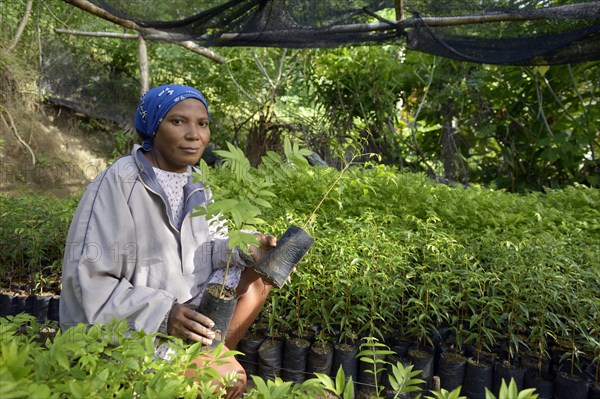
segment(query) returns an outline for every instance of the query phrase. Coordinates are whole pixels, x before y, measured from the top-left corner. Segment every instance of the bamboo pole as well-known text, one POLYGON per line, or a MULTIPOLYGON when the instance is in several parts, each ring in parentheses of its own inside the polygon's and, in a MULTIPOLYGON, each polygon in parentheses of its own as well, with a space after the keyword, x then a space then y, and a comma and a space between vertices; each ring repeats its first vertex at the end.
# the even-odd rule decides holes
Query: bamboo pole
POLYGON ((141 36, 138 34, 133 34, 113 32, 94 32, 74 30, 63 29, 55 28, 54 31, 55 33, 64 34, 68 34, 78 36, 83 36, 101 38, 106 38, 129 39, 137 39, 141 36))
POLYGON ((149 72, 147 52, 147 47, 146 42, 142 35, 139 35, 138 42, 138 53, 139 59, 140 77, 140 81, 141 93, 142 95, 149 90, 149 72))
POLYGON ((64 0, 65 2, 97 16, 104 19, 121 26, 131 29, 135 30, 139 30, 140 26, 133 21, 120 18, 93 4, 87 1, 83 0, 64 0))
MULTIPOLYGON (((221 64, 226 62, 226 58, 223 57, 214 52, 203 47, 189 40, 181 40, 178 38, 165 33, 157 35, 151 33, 143 36, 147 40, 156 40, 169 42, 178 45, 221 64)), ((132 34, 112 32, 91 32, 87 31, 71 30, 55 28, 54 33, 101 38, 111 38, 133 40, 138 40, 141 34, 132 34)))

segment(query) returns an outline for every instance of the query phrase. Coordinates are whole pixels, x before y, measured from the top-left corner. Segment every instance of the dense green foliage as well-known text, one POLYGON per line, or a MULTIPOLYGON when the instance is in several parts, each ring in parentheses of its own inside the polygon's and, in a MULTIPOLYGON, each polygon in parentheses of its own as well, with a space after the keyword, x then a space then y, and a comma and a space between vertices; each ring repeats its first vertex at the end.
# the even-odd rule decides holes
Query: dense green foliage
MULTIPOLYGON (((432 344, 441 326, 449 328, 458 348, 466 343, 489 349, 503 344, 513 357, 528 349, 544 355, 551 340, 567 341, 574 359, 584 351, 591 356, 598 356, 600 303, 596 300, 600 277, 600 191, 579 186, 540 194, 517 195, 477 187, 455 188, 434 183, 422 175, 399 173, 378 164, 364 168, 350 168, 319 212, 316 221, 308 227, 317 240, 288 288, 279 292, 278 309, 271 309, 273 316, 295 329, 324 322, 331 335, 340 330, 344 336, 368 335, 386 337, 389 333, 420 339, 423 344, 432 344)), ((314 169, 278 187, 278 203, 274 204, 273 217, 276 234, 290 223, 302 224, 322 194, 338 174, 328 169, 314 169)))
POLYGON ((0 395, 4 398, 10 398, 111 397, 129 398, 134 397, 160 398, 175 397, 183 398, 214 397, 215 387, 210 385, 210 380, 216 376, 216 372, 207 368, 200 384, 195 384, 193 378, 184 378, 180 372, 199 354, 200 344, 189 346, 174 346, 177 356, 168 362, 155 357, 154 337, 140 332, 126 332, 128 328, 125 322, 103 326, 97 325, 90 328, 82 324, 50 339, 44 339, 44 328, 35 322, 34 318, 22 314, 8 319, 0 318, 0 395))
MULTIPOLYGON (((70 329, 66 333, 48 334, 49 328, 37 323, 34 318, 25 314, 15 316, 0 317, 0 397, 5 398, 60 398, 64 397, 129 398, 135 397, 152 398, 220 398, 224 396, 211 381, 218 380, 225 386, 231 383, 230 377, 220 378, 207 359, 204 365, 190 366, 190 361, 201 356, 201 344, 185 345, 178 339, 174 339, 171 347, 174 352, 170 361, 166 361, 155 356, 155 336, 142 332, 130 332, 125 321, 89 327, 81 324, 70 329), (193 367, 197 369, 196 377, 182 375, 182 371, 193 367)), ((280 381, 266 383, 255 376, 256 387, 247 393, 247 398, 312 398, 324 393, 316 378, 296 386, 280 381)), ((224 351, 222 345, 213 350, 214 362, 240 352, 224 351)))
POLYGON ((0 262, 0 278, 4 286, 17 289, 23 288, 32 293, 41 293, 48 290, 53 291, 59 290, 59 277, 68 229, 78 200, 77 196, 66 200, 50 195, 40 195, 29 192, 25 192, 18 196, 0 196, 0 216, 2 220, 0 227, 0 250, 2 254, 0 262))

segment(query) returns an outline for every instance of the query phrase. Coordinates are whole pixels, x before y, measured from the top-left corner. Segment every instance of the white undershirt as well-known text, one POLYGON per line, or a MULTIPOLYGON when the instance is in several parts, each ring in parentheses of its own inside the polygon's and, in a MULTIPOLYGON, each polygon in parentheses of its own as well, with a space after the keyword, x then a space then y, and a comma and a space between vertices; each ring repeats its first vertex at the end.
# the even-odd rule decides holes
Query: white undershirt
POLYGON ((183 187, 187 184, 190 172, 179 173, 166 171, 155 167, 153 169, 158 181, 162 187, 166 194, 170 205, 176 229, 180 229, 183 220, 185 215, 183 214, 184 202, 184 194, 183 187))

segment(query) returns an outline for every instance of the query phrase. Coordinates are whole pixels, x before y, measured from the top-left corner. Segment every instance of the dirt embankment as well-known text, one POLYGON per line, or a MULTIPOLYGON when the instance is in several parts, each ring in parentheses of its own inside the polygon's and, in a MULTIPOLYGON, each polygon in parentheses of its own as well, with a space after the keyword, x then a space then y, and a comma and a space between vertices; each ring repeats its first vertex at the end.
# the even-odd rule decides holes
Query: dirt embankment
POLYGON ((48 104, 26 103, 18 104, 0 104, 1 117, 0 122, 0 194, 12 194, 29 190, 37 192, 50 193, 60 197, 68 196, 81 190, 102 170, 107 166, 115 146, 114 134, 119 128, 106 122, 92 119, 68 109, 48 104))

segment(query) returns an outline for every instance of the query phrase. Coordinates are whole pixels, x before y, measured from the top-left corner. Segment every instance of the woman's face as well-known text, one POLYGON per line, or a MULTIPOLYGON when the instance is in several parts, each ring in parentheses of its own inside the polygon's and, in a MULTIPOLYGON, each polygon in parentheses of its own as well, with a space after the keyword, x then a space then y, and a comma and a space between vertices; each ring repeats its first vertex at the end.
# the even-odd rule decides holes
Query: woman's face
POLYGON ((188 98, 173 106, 161 122, 159 126, 153 141, 153 150, 158 162, 157 166, 166 171, 181 173, 186 171, 188 166, 198 163, 210 139, 209 117, 206 107, 198 99, 188 98))

